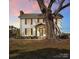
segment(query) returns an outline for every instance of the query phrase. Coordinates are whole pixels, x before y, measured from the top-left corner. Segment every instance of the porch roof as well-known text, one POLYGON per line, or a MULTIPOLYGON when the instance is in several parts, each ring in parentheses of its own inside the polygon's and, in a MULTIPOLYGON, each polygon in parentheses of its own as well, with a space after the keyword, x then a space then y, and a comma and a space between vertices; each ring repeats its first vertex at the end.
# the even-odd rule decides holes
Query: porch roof
POLYGON ((41 23, 39 25, 38 23, 35 27, 41 26, 41 25, 45 26, 45 24, 41 23))

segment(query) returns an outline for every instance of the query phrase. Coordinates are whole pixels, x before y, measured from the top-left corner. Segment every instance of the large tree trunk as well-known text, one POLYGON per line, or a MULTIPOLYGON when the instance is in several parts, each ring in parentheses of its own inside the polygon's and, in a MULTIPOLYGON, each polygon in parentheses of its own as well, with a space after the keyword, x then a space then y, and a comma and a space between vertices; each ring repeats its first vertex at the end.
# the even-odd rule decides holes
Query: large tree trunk
POLYGON ((44 0, 37 0, 38 3, 41 11, 42 13, 45 17, 46 29, 46 38, 49 39, 55 39, 54 26, 54 21, 52 16, 51 7, 55 0, 51 1, 53 0, 50 1, 48 8, 44 5, 44 0))
POLYGON ((46 23, 46 31, 47 35, 46 33, 47 39, 56 39, 54 28, 53 22, 51 21, 48 20, 50 19, 45 20, 49 23, 46 23))
POLYGON ((53 13, 49 14, 50 11, 47 11, 45 17, 46 15, 45 19, 46 27, 46 38, 49 39, 56 39, 56 38, 54 30, 54 20, 52 14, 53 13))
MULTIPOLYGON (((45 14, 45 18, 46 28, 46 33, 47 39, 56 39, 56 37, 54 29, 55 29, 54 26, 55 26, 54 23, 54 16, 53 18, 51 10, 52 4, 57 0, 50 0, 50 2, 47 8, 46 5, 45 7, 44 0, 37 0, 38 3, 41 11, 44 16, 45 14)), ((63 4, 65 0, 61 0, 61 3, 60 3, 58 8, 57 8, 53 14, 56 16, 58 13, 59 12, 66 7, 70 5, 70 3, 67 4, 63 6, 63 4)))

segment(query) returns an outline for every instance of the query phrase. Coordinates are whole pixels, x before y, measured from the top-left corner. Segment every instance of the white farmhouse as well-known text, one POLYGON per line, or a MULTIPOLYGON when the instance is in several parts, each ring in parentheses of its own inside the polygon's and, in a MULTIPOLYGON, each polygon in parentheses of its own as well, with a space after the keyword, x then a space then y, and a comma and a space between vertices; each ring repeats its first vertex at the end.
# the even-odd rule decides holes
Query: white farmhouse
MULTIPOLYGON (((43 14, 26 14, 22 11, 20 11, 20 17, 19 15, 20 21, 20 35, 23 37, 36 37, 40 38, 41 37, 42 38, 46 36, 45 25, 44 18, 43 14)), ((59 23, 63 16, 59 15, 58 16, 58 23, 59 23)))

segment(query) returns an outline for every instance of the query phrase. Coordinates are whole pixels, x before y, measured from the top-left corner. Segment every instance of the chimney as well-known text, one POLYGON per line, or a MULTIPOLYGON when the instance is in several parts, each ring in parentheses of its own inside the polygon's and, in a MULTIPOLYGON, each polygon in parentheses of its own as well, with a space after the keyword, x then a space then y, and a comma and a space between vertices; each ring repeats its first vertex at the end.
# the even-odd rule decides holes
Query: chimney
POLYGON ((20 14, 21 15, 25 14, 24 13, 21 9, 20 14))

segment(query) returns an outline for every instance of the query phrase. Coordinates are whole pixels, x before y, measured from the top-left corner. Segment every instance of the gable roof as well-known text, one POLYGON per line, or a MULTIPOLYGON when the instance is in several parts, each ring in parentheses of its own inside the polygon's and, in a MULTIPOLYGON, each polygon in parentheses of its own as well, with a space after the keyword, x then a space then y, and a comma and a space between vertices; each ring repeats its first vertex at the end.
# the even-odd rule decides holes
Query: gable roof
MULTIPOLYGON (((20 11, 20 16, 19 17, 20 19, 31 18, 37 19, 38 18, 44 18, 44 15, 42 14, 26 14, 22 11, 20 11)), ((60 19, 64 17, 60 14, 58 14, 57 17, 58 18, 60 19)), ((52 15, 53 15, 53 14, 52 13, 52 15)))
POLYGON ((24 18, 43 18, 45 17, 41 14, 22 14, 24 15, 21 15, 18 17, 23 19, 24 18))

